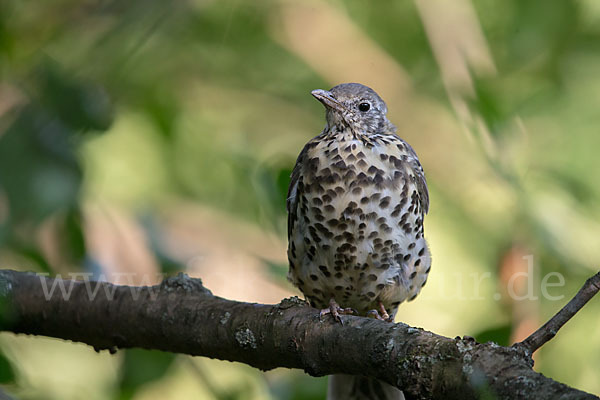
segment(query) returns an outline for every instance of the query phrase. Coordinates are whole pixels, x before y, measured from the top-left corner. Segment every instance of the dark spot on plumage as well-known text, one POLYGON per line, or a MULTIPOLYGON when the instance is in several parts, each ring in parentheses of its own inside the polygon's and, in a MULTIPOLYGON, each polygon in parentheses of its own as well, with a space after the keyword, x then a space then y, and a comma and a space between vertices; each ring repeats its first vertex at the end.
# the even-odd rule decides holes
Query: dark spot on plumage
POLYGON ((360 203, 363 204, 363 205, 368 203, 369 201, 369 197, 367 196, 365 196, 361 198, 360 203))
POLYGON ((328 204, 324 206, 324 210, 327 212, 332 213, 336 210, 335 209, 331 204, 328 204))
POLYGON ((386 222, 386 218, 384 217, 380 217, 375 221, 379 224, 385 223, 386 222))
POLYGON ((415 242, 413 242, 409 244, 408 249, 411 250, 415 247, 416 243, 415 245, 415 242))
POLYGON ((368 165, 364 160, 364 159, 361 158, 358 162, 357 164, 359 167, 364 168, 368 165))
POLYGON ((321 215, 322 213, 321 208, 313 206, 310 207, 311 212, 315 215, 321 215))
POLYGON ((333 164, 333 166, 339 169, 345 169, 347 167, 345 162, 342 160, 339 161, 333 164))
POLYGON ((317 275, 313 274, 312 275, 311 273, 310 278, 314 281, 318 280, 318 279, 317 275))
POLYGON ((410 254, 406 254, 403 259, 404 261, 408 261, 411 257, 410 254))
POLYGON ((324 194, 322 198, 322 201, 326 203, 330 203, 332 201, 332 197, 328 194, 324 194))
POLYGON ((339 186, 338 186, 334 189, 335 191, 338 195, 341 195, 345 193, 345 189, 343 187, 339 186))
POLYGON ((374 249, 377 250, 381 249, 384 246, 380 243, 376 243, 375 245, 374 243, 374 249))
POLYGON ((405 223, 402 227, 405 233, 410 234, 412 230, 412 227, 410 223, 405 223))
POLYGON ((350 144, 346 146, 343 150, 345 152, 350 152, 351 150, 351 146, 350 144))
MULTIPOLYGON (((342 156, 340 154, 336 154, 331 160, 333 162, 341 161, 342 160, 342 156)), ((336 151, 337 153, 337 150, 336 151)))
POLYGON ((367 172, 371 174, 374 174, 378 172, 378 168, 373 165, 372 166, 368 168, 367 172))
POLYGON ((418 267, 420 265, 421 261, 420 257, 419 259, 416 260, 414 264, 415 267, 418 267))
POLYGON ((348 225, 345 223, 340 223, 337 227, 338 230, 342 230, 343 231, 347 229, 348 225))
POLYGON ((379 290, 380 290, 384 289, 385 285, 383 284, 379 284, 375 287, 379 290))
POLYGON ((369 274, 367 278, 371 281, 377 281, 377 276, 374 274, 369 274))
POLYGON ((337 272, 334 276, 339 279, 340 278, 344 277, 342 276, 344 275, 340 272, 337 272))
POLYGON ((384 161, 388 159, 388 155, 383 153, 380 154, 380 158, 383 162, 384 161))
POLYGON ((391 197, 389 196, 384 196, 386 197, 382 198, 379 204, 380 207, 382 208, 386 208, 389 206, 391 199, 391 197))
POLYGON ((319 157, 315 157, 310 159, 307 161, 307 167, 308 167, 310 171, 315 172, 318 170, 319 162, 320 162, 319 157))
POLYGON ((326 222, 329 226, 333 227, 337 226, 339 223, 340 222, 336 219, 330 219, 326 222))
POLYGON ((368 239, 372 239, 377 237, 378 236, 378 232, 377 231, 373 231, 369 234, 368 239))
POLYGON ((421 248, 419 252, 418 253, 419 256, 423 256, 425 251, 425 248, 421 248))
POLYGON ((326 251, 330 249, 331 247, 331 246, 327 244, 324 244, 320 247, 325 251, 326 251))
POLYGON ((307 245, 311 243, 309 238, 308 237, 304 237, 304 241, 307 245))
POLYGON ((373 298, 377 295, 373 292, 368 292, 367 295, 369 297, 373 298))
POLYGON ((353 188, 351 192, 354 195, 358 195, 362 192, 362 188, 358 186, 357 186, 353 188))
POLYGON ((356 181, 353 181, 352 180, 355 178, 356 174, 353 169, 349 169, 345 174, 343 179, 344 179, 345 182, 349 181, 352 181, 353 182, 350 182, 351 186, 352 184, 356 185, 357 184, 356 181))
POLYGON ((376 212, 372 212, 367 214, 366 215, 367 220, 374 220, 376 219, 378 214, 376 212))
POLYGON ((415 271, 414 271, 410 274, 409 279, 414 279, 416 276, 417 272, 415 271))

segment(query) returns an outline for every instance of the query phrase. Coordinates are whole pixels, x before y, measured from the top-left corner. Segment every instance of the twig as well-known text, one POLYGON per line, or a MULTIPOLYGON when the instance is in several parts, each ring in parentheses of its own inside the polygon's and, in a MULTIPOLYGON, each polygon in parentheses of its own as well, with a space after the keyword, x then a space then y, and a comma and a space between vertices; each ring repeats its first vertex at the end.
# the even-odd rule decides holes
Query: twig
POLYGON ((557 313, 546 323, 519 344, 524 346, 529 350, 531 354, 534 352, 554 337, 562 326, 567 322, 593 297, 600 291, 600 271, 587 280, 583 286, 575 296, 557 313))

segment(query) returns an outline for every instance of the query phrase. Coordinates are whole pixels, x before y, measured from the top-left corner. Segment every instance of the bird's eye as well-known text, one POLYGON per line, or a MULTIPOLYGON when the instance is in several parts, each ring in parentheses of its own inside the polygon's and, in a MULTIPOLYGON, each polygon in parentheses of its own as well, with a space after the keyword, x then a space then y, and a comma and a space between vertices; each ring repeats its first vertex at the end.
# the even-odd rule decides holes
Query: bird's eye
POLYGON ((369 103, 365 102, 363 102, 358 105, 358 107, 359 111, 364 112, 368 111, 370 108, 371 107, 369 103))

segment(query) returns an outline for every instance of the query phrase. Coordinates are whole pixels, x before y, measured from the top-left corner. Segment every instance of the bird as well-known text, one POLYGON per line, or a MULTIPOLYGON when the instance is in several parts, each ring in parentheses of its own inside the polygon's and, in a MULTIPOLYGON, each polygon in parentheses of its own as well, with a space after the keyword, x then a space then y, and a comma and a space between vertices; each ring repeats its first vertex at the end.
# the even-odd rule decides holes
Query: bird
MULTIPOLYGON (((342 315, 355 314, 392 322, 401 303, 415 299, 427 281, 431 266, 431 254, 424 235, 423 220, 429 209, 429 195, 424 170, 413 148, 396 134, 396 127, 388 120, 386 103, 373 89, 358 83, 342 83, 328 90, 317 89, 310 93, 325 106, 326 123, 322 132, 307 143, 301 151, 292 170, 287 196, 289 280, 302 292, 309 303, 320 310, 320 319, 330 315, 339 323, 343 323, 342 315)), ((328 399, 402 399, 402 391, 386 383, 361 376, 335 375, 329 378, 328 399)))

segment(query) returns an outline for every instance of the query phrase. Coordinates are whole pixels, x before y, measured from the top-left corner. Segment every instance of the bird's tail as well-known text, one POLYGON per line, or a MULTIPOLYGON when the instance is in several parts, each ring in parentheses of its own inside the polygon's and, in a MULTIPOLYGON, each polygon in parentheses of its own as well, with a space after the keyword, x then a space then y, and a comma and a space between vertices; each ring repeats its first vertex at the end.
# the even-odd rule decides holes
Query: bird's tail
POLYGON ((401 390, 384 382, 375 379, 358 376, 346 375, 329 375, 327 400, 404 400, 405 398, 401 390))

